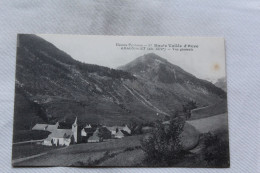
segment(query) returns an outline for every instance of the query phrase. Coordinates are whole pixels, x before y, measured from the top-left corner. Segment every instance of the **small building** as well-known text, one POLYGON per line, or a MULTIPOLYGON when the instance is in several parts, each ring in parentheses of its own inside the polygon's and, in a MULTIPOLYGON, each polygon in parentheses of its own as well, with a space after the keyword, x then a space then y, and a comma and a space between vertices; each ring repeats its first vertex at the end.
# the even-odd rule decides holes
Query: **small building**
POLYGON ((127 125, 123 126, 118 126, 106 127, 110 132, 111 130, 111 134, 114 135, 120 131, 122 130, 126 132, 130 135, 131 133, 131 131, 127 125))
POLYGON ((96 128, 88 126, 89 127, 84 127, 81 131, 81 142, 88 142, 88 138, 92 136, 93 136, 93 135, 96 130, 96 128))
POLYGON ((100 137, 101 135, 103 139, 111 139, 112 138, 112 134, 110 130, 109 130, 105 127, 100 127, 99 130, 100 137))
POLYGON ((105 127, 110 131, 112 135, 115 135, 118 130, 117 126, 113 126, 111 127, 103 126, 105 127))
POLYGON ((83 137, 92 136, 96 129, 94 128, 83 128, 81 131, 81 136, 83 137))
POLYGON ((125 137, 125 132, 124 134, 123 130, 119 130, 114 136, 116 138, 120 139, 124 137, 125 137))
POLYGON ((94 135, 89 137, 88 140, 89 143, 95 143, 102 142, 102 138, 100 137, 96 134, 94 134, 94 135))
POLYGON ((92 128, 91 124, 86 124, 85 128, 92 128))

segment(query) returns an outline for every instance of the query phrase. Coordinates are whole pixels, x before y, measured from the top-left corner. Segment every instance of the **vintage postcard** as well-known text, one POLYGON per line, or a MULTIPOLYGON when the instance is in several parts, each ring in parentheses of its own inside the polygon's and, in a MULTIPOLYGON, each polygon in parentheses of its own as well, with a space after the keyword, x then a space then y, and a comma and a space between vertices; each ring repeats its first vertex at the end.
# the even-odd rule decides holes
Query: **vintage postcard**
POLYGON ((34 166, 118 167, 212 167, 221 168, 230 166, 229 157, 229 147, 225 56, 224 39, 215 37, 190 37, 108 36, 17 34, 17 51, 15 92, 12 163, 14 167, 34 166))

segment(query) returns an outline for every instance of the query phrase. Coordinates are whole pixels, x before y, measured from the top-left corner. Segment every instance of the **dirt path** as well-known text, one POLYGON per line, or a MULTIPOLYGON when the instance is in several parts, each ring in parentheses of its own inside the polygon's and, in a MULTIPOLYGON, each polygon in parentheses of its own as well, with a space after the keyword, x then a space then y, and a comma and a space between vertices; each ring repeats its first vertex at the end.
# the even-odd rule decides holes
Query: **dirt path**
POLYGON ((35 140, 25 141, 13 143, 13 145, 19 144, 32 143, 44 141, 42 139, 40 140, 35 140))
POLYGON ((39 157, 48 153, 49 152, 45 152, 40 154, 39 154, 27 157, 16 159, 12 160, 12 164, 15 164, 26 160, 39 157))

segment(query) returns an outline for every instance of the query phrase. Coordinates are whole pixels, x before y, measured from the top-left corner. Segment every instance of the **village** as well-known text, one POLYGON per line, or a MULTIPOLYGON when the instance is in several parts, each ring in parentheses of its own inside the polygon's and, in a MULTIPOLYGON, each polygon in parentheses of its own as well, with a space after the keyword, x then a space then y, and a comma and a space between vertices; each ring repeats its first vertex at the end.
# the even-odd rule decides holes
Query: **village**
POLYGON ((53 125, 49 124, 37 124, 33 126, 32 131, 44 131, 49 132, 47 138, 42 139, 42 141, 37 143, 39 144, 47 146, 68 146, 72 144, 83 143, 96 143, 108 140, 109 139, 120 139, 126 136, 130 136, 131 132, 130 128, 126 125, 122 126, 111 126, 111 127, 103 125, 87 124, 85 126, 81 127, 78 126, 78 123, 77 116, 74 122, 70 127, 61 122, 57 122, 57 123, 53 125))

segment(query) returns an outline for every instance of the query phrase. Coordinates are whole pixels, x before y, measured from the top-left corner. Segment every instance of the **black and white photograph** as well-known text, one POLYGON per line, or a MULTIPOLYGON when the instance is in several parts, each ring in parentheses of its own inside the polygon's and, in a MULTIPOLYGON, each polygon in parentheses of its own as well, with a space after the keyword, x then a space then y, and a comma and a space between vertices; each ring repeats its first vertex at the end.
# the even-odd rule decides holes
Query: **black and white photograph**
POLYGON ((12 154, 12 166, 17 167, 39 167, 54 166, 77 167, 177 167, 200 168, 230 168, 226 71, 225 46, 224 38, 216 37, 179 37, 157 36, 124 36, 80 35, 30 34, 17 34, 17 50, 16 65, 14 111, 12 154))

